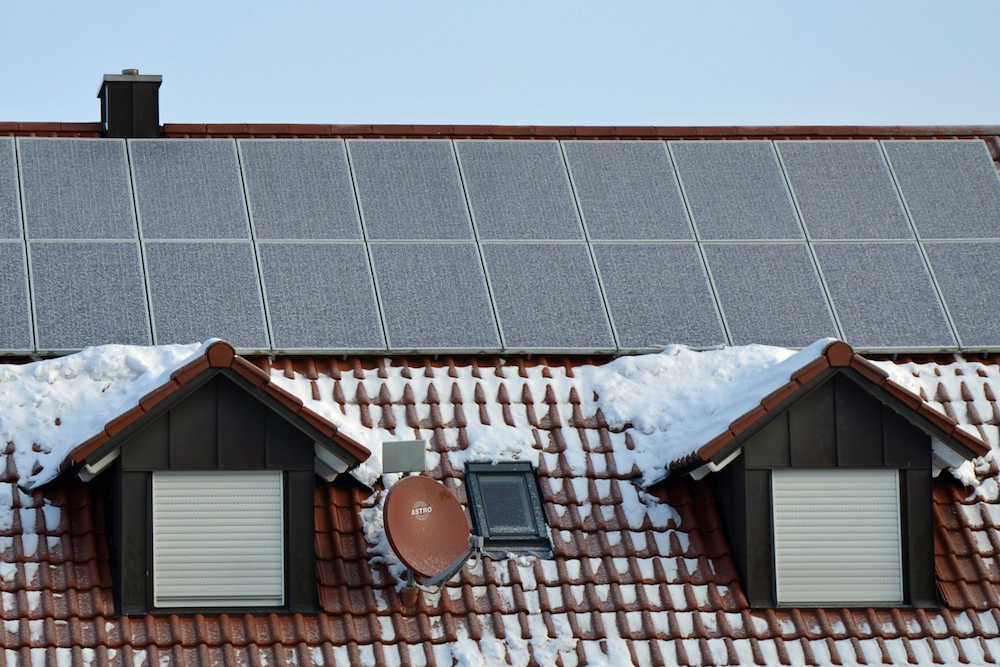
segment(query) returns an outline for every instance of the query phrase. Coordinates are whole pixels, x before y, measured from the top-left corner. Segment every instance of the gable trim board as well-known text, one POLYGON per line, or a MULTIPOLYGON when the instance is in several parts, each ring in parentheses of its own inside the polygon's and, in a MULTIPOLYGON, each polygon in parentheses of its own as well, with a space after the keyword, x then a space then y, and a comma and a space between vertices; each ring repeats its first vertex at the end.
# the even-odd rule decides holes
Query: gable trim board
POLYGON ((720 469, 746 441, 797 402, 836 375, 844 375, 905 419, 927 433, 945 447, 966 460, 985 455, 991 450, 988 444, 964 430, 952 419, 927 405, 923 399, 890 379, 886 372, 854 352, 849 345, 841 341, 836 341, 827 346, 822 355, 791 375, 789 382, 761 400, 759 405, 733 421, 728 429, 688 455, 668 464, 669 475, 696 474, 700 476, 720 469))
POLYGON ((72 467, 87 480, 112 462, 117 456, 116 452, 122 443, 217 375, 223 376, 265 405, 291 425, 315 441, 317 448, 317 469, 323 478, 330 478, 355 466, 368 458, 370 453, 364 446, 338 431, 335 425, 303 405, 302 401, 270 381, 270 375, 234 353, 232 346, 220 340, 207 347, 205 355, 193 360, 170 375, 170 380, 140 399, 137 405, 107 423, 104 430, 73 449, 63 466, 72 467))

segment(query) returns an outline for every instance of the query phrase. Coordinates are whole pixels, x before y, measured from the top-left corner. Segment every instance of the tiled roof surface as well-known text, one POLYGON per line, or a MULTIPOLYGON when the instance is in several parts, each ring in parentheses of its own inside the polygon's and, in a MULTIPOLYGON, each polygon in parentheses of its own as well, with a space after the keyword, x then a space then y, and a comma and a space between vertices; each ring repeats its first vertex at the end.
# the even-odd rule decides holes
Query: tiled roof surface
MULTIPOLYGON (((402 608, 388 566, 373 562, 363 530, 362 513, 373 511, 371 497, 359 484, 316 482, 316 513, 319 597, 324 613, 317 616, 176 616, 115 618, 102 500, 77 481, 27 495, 18 490, 8 447, 0 497, 10 493, 11 516, 0 515, 0 600, 4 623, 2 664, 229 665, 414 665, 489 664, 509 659, 511 664, 728 664, 987 663, 1000 659, 1000 577, 994 557, 1000 548, 996 466, 982 465, 977 499, 945 474, 935 485, 937 567, 944 610, 748 610, 708 484, 686 481, 656 486, 654 503, 633 484, 634 472, 617 470, 610 447, 628 446, 629 435, 610 432, 600 415, 581 414, 578 398, 562 394, 553 377, 572 372, 580 360, 476 359, 476 374, 503 377, 504 394, 462 393, 454 379, 472 360, 393 359, 392 364, 409 368, 405 385, 387 385, 387 359, 301 359, 272 361, 272 375, 300 380, 316 401, 333 400, 346 415, 371 428, 385 428, 401 438, 426 437, 439 457, 429 475, 442 481, 465 503, 461 473, 454 468, 467 431, 475 422, 526 426, 541 451, 539 477, 553 541, 552 558, 486 560, 474 571, 465 571, 439 596, 422 595, 415 610, 402 608), (585 475, 570 474, 572 455, 584 452, 585 475)), ((949 396, 955 419, 965 424, 973 410, 987 427, 1000 425, 1000 406, 990 398, 992 413, 984 414, 978 385, 967 397, 949 396)), ((915 376, 930 397, 950 382, 948 359, 916 369, 937 368, 941 382, 915 376)), ((1000 359, 991 358, 969 363, 982 366, 989 395, 1000 359)))

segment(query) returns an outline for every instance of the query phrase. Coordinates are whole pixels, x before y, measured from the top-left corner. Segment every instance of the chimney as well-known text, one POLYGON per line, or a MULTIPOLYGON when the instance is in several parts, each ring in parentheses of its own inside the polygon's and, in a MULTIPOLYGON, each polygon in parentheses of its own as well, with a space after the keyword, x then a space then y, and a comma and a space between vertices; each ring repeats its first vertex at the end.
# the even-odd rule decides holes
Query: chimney
POLYGON ((104 137, 125 138, 154 138, 160 136, 158 105, 158 90, 162 81, 162 75, 140 75, 137 69, 126 69, 119 75, 105 74, 98 96, 101 100, 101 120, 104 137))

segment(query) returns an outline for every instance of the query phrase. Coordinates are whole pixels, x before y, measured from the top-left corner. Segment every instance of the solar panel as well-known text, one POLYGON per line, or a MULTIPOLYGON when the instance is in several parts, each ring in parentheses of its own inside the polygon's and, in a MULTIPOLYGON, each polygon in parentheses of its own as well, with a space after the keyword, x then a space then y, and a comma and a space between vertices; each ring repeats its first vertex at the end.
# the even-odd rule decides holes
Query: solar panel
POLYGON ((374 271, 378 286, 389 349, 398 351, 447 349, 452 350, 499 350, 500 342, 477 248, 473 243, 449 244, 394 244, 372 243, 370 247, 374 271))
POLYGON ((495 301, 505 348, 513 350, 558 350, 610 351, 614 349, 614 343, 588 250, 585 244, 483 244, 483 251, 490 283, 495 301))
POLYGON ((900 188, 921 238, 1000 238, 1000 178, 984 142, 980 140, 936 140, 932 141, 887 141, 883 143, 900 188))
POLYGON ((558 142, 554 141, 494 141, 465 140, 455 142, 464 179, 469 202, 480 239, 510 240, 529 239, 534 240, 583 239, 582 232, 569 180, 558 142))
POLYGON ((267 350, 269 346, 265 325, 260 289, 252 245, 248 243, 151 243, 145 245, 147 272, 156 344, 189 343, 215 337, 224 339, 240 350, 267 350))
POLYGON ((112 344, 150 345, 151 340, 139 248, 136 242, 34 242, 29 244, 32 297, 34 305, 38 350, 45 352, 80 349, 92 345, 112 344))
POLYGON ((472 230, 452 145, 449 140, 350 140, 348 146, 362 216, 369 239, 473 239, 472 230))
POLYGON ((650 239, 694 239, 665 143, 657 141, 571 141, 562 143, 584 221, 591 239, 641 240, 650 239))
POLYGON ((709 141, 687 142, 671 142, 670 146, 695 224, 701 239, 803 239, 803 234, 772 145, 767 141, 709 141))
POLYGON ((627 350, 660 348, 673 343, 699 347, 708 347, 723 344, 727 342, 697 246, 692 244, 594 244, 593 248, 620 349, 627 350))
POLYGON ((996 312, 997 294, 1000 294, 1000 275, 997 270, 1000 265, 1000 243, 925 243, 924 247, 945 302, 956 328, 963 348, 997 348, 1000 344, 1000 318, 984 315, 996 312))
POLYGON ((729 328, 733 346, 753 343, 803 348, 820 338, 837 335, 837 330, 806 244, 707 244, 703 245, 721 307, 729 328))
POLYGON ((815 251, 847 342, 858 348, 910 348, 914 347, 953 348, 956 344, 950 332, 939 300, 916 244, 912 243, 880 244, 816 244, 815 251))
POLYGON ((234 141, 202 139, 190 140, 172 139, 166 140, 129 140, 138 211, 143 237, 149 239, 249 239, 249 230, 247 214, 234 141))
POLYGON ((251 217, 257 239, 362 239, 355 195, 343 140, 305 140, 239 140, 238 144, 251 217))
POLYGON ((885 160, 875 140, 846 140, 842 141, 780 141, 776 143, 806 226, 812 239, 905 239, 913 237, 885 160))
POLYGON ((136 228, 125 141, 118 139, 67 139, 19 138, 18 143, 24 205, 25 225, 29 239, 136 239, 136 228))
POLYGON ((33 349, 31 318, 28 296, 27 271, 24 243, 19 241, 11 242, 0 242, 0 312, 3 316, 0 320, 0 350, 25 352, 33 349))
POLYGON ((12 137, 0 137, 0 238, 15 239, 20 239, 22 235, 20 208, 18 193, 18 181, 15 152, 15 143, 12 137))
POLYGON ((386 349, 365 244, 260 243, 258 249, 274 348, 278 350, 310 350, 331 349, 364 351, 386 349))

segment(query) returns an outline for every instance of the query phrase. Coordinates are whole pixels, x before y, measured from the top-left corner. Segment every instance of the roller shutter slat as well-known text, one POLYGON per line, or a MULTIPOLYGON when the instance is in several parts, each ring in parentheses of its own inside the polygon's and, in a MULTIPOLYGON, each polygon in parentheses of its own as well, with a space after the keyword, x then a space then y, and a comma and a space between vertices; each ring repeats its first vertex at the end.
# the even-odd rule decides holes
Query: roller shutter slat
POLYGON ((154 472, 153 490, 154 605, 158 607, 234 606, 283 605, 283 556, 282 477, 278 471, 249 472, 154 472))
POLYGON ((902 603, 902 589, 898 475, 897 470, 788 470, 772 471, 775 559, 778 604, 813 604, 902 603))

